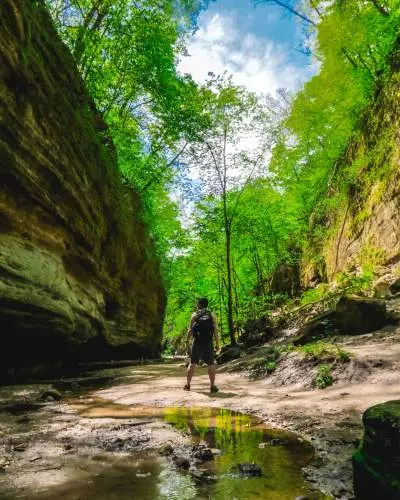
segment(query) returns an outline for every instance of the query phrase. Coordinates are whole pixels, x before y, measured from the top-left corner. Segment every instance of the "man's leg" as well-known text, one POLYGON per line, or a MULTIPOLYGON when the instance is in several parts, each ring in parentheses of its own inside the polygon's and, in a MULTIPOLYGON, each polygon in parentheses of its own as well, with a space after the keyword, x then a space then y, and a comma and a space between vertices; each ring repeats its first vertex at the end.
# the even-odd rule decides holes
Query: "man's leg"
POLYGON ((215 384, 216 370, 216 368, 214 356, 214 350, 213 345, 211 342, 205 349, 203 354, 204 356, 203 360, 207 363, 208 367, 208 373, 210 381, 210 391, 213 392, 218 392, 218 389, 215 384))
POLYGON ((215 386, 215 382, 216 370, 215 364, 212 364, 208 365, 208 373, 210 381, 210 386, 213 387, 215 386))
POLYGON ((190 363, 187 370, 187 382, 184 388, 186 390, 190 390, 191 379, 192 379, 196 366, 199 361, 200 352, 199 351, 199 346, 194 343, 193 342, 191 349, 191 356, 190 363))
POLYGON ((187 372, 187 384, 185 387, 185 388, 190 389, 191 380, 193 376, 196 366, 196 364, 191 362, 188 367, 187 372))

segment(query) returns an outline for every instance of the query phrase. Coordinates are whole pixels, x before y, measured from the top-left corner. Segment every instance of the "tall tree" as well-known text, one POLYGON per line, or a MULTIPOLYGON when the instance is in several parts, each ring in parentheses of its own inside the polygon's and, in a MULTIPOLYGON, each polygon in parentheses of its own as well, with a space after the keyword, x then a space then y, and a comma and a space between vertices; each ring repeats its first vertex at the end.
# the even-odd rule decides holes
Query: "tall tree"
POLYGON ((208 83, 215 93, 215 97, 210 103, 213 126, 209 131, 198 136, 197 141, 189 146, 185 153, 185 160, 198 175, 205 193, 221 200, 221 211, 224 235, 224 254, 226 277, 227 307, 227 321, 231 344, 235 344, 234 305, 234 276, 232 262, 232 232, 239 205, 245 188, 255 177, 265 173, 267 155, 273 145, 273 121, 265 106, 261 105, 255 96, 236 86, 228 79, 217 77, 208 83), (234 190, 235 196, 229 194, 234 190))

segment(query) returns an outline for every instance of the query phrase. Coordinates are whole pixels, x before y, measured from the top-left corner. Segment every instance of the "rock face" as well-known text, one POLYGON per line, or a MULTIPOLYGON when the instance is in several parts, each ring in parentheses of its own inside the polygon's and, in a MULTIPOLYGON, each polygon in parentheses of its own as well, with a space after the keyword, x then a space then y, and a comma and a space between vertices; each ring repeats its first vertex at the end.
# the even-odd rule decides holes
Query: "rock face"
POLYGON ((398 500, 400 496, 400 400, 380 404, 368 409, 363 416, 365 431, 363 442, 353 457, 354 481, 355 494, 357 499, 364 500, 375 498, 381 498, 387 500, 398 500))
POLYGON ((342 172, 353 165, 358 165, 357 175, 347 194, 347 202, 340 206, 329 222, 329 227, 335 229, 326 244, 324 252, 328 278, 331 279, 338 271, 347 271, 354 265, 368 266, 387 265, 398 262, 400 258, 400 174, 398 129, 400 122, 400 98, 398 90, 400 81, 400 38, 392 54, 392 73, 384 82, 383 88, 379 89, 375 102, 364 114, 357 139, 350 143, 345 154, 338 167, 338 171, 342 172))
POLYGON ((22 0, 1 0, 0 5, 0 173, 0 330, 1 334, 0 365, 4 367, 75 358, 93 359, 120 358, 155 354, 159 348, 164 306, 164 296, 157 260, 154 256, 152 244, 140 216, 140 201, 137 194, 123 185, 117 169, 116 155, 105 125, 87 94, 69 52, 59 39, 41 2, 22 0))
POLYGON ((269 288, 271 293, 275 294, 279 294, 286 295, 290 297, 297 296, 301 288, 300 277, 300 270, 297 264, 290 265, 283 262, 272 274, 269 288))
POLYGON ((345 334, 361 334, 368 333, 383 327, 388 321, 385 302, 377 299, 373 299, 355 296, 343 296, 339 301, 336 308, 337 322, 340 331, 345 334))

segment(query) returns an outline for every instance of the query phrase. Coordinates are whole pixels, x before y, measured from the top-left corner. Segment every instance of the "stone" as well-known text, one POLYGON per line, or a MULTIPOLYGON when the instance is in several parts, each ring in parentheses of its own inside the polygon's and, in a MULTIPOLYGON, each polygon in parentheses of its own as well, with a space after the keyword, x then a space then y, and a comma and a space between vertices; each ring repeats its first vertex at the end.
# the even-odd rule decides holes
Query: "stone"
POLYGON ((308 343, 316 341, 326 337, 334 331, 337 325, 336 322, 336 312, 332 310, 329 310, 317 316, 306 323, 303 326, 296 335, 293 340, 294 345, 304 345, 308 343))
POLYGON ((388 277, 384 276, 379 280, 375 283, 373 294, 374 299, 375 298, 382 299, 386 299, 391 297, 392 293, 390 287, 391 285, 388 277))
POLYGON ((217 456, 222 454, 222 450, 220 449, 215 448, 211 448, 211 451, 214 456, 217 456))
POLYGON ((286 295, 292 297, 298 295, 301 289, 300 274, 300 270, 297 264, 289 265, 291 264, 282 263, 278 267, 272 274, 270 281, 269 291, 274 294, 286 295))
POLYGON ((214 456, 212 451, 205 442, 200 442, 198 446, 194 447, 194 449, 192 453, 194 458, 203 462, 213 460, 214 456))
POLYGON ((190 461, 185 457, 179 456, 175 456, 174 455, 173 460, 175 464, 178 468, 186 470, 189 469, 190 465, 190 461))
POLYGON ((336 308, 338 326, 341 333, 354 335, 367 333, 380 329, 387 324, 388 319, 385 302, 379 299, 367 298, 352 295, 341 297, 336 308))
POLYGON ((363 414, 364 436, 360 446, 353 456, 353 471, 355 495, 357 499, 364 500, 375 498, 383 498, 387 500, 398 500, 400 496, 400 400, 395 400, 373 406, 363 414))
POLYGON ((18 444, 14 445, 14 451, 22 452, 26 450, 27 449, 27 445, 23 443, 18 444))
POLYGON ((390 292, 395 295, 396 294, 400 293, 400 278, 399 276, 390 286, 390 292))
POLYGON ((7 468, 11 464, 12 460, 11 457, 7 456, 1 456, 0 454, 0 472, 5 472, 7 468))
POLYGON ((253 462, 243 462, 245 463, 240 463, 238 466, 239 471, 244 475, 247 476, 261 476, 262 474, 262 468, 253 462))
POLYGON ((43 390, 39 397, 40 400, 45 401, 57 401, 61 400, 62 396, 60 392, 57 389, 53 388, 49 388, 44 390, 43 390))
POLYGON ((105 124, 87 93, 74 61, 67 47, 61 42, 43 2, 16 0, 1 0, 0 5, 0 113, 3 131, 0 137, 0 297, 1 336, 0 371, 41 364, 69 363, 78 360, 133 359, 143 356, 155 356, 159 352, 165 301, 159 266, 154 247, 141 216, 141 200, 136 192, 124 184, 119 173, 115 149, 105 124), (15 36, 18 24, 21 36, 15 36), (26 53, 29 39, 29 58, 26 53))
POLYGON ((168 456, 173 454, 174 450, 171 444, 166 444, 161 447, 158 453, 162 456, 168 456))

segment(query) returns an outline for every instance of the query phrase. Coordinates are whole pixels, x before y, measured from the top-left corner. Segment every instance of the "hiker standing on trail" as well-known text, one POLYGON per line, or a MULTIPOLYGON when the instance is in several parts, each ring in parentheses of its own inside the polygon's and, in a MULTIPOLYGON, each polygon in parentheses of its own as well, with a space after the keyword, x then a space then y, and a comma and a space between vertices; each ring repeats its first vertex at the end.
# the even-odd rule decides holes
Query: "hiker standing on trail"
POLYGON ((215 376, 216 372, 214 354, 213 341, 215 341, 215 345, 217 352, 219 349, 219 343, 217 327, 217 322, 214 314, 208 308, 208 299, 202 298, 198 300, 197 309, 192 315, 190 325, 187 333, 186 344, 186 349, 188 352, 189 342, 191 337, 193 338, 191 350, 191 358, 187 373, 187 382, 183 389, 190 391, 190 385, 196 366, 200 360, 204 361, 208 366, 208 371, 210 382, 210 392, 214 393, 218 392, 218 388, 215 384, 215 376))

